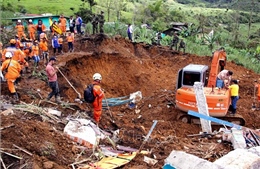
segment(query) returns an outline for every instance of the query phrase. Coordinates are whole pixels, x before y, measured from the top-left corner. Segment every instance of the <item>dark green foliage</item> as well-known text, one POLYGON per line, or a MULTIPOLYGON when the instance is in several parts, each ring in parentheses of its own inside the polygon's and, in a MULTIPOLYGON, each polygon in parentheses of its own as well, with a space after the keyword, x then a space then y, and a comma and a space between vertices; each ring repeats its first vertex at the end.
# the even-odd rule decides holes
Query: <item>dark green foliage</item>
POLYGON ((79 11, 78 11, 74 14, 77 15, 81 16, 82 19, 84 23, 87 23, 92 21, 92 18, 93 14, 91 10, 81 7, 80 6, 79 11))

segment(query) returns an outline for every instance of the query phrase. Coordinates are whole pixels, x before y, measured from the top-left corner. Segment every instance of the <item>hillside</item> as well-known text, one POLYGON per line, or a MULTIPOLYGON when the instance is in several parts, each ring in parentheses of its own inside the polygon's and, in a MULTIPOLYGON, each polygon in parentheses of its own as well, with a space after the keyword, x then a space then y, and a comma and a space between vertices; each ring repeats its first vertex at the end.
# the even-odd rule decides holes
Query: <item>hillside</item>
MULTIPOLYGON (((198 125, 184 123, 175 118, 181 112, 173 106, 175 95, 176 78, 178 70, 190 63, 210 65, 210 56, 198 56, 170 50, 166 47, 149 45, 141 43, 132 43, 121 37, 108 38, 99 34, 84 41, 77 40, 74 53, 66 53, 66 46, 64 54, 58 56, 58 64, 61 70, 77 90, 82 93, 86 85, 90 83, 93 73, 98 72, 103 75, 102 84, 107 98, 125 96, 137 91, 142 91, 143 99, 138 103, 136 108, 132 109, 126 105, 111 107, 112 115, 116 125, 112 124, 109 113, 104 110, 102 116, 100 127, 105 127, 110 131, 118 128, 120 132, 118 144, 138 149, 151 126, 153 120, 159 120, 157 125, 144 149, 153 149, 153 153, 159 162, 152 167, 143 162, 143 154, 138 157, 122 168, 126 169, 135 168, 161 168, 165 159, 172 150, 181 150, 190 153, 207 160, 213 161, 228 153, 232 148, 230 144, 217 143, 218 138, 191 138, 186 136, 190 134, 197 134, 202 128, 198 125), (137 114, 136 110, 141 110, 137 114)), ((92 149, 84 149, 62 134, 64 127, 67 122, 67 117, 82 117, 89 118, 86 113, 90 110, 88 105, 76 103, 69 108, 55 105, 41 101, 41 97, 46 98, 50 90, 46 82, 42 80, 44 69, 42 60, 40 67, 36 72, 34 76, 30 73, 24 74, 21 82, 17 89, 20 94, 22 103, 43 108, 52 108, 60 110, 63 115, 56 121, 50 120, 38 111, 14 110, 14 114, 6 116, 1 113, 1 126, 8 127, 1 130, 1 149, 24 159, 20 160, 2 153, 2 158, 6 166, 10 165, 14 168, 25 166, 29 168, 39 169, 46 168, 47 164, 53 164, 48 168, 59 169, 69 169, 71 164, 76 161, 87 159, 93 162, 98 159, 88 157, 92 154, 92 149), (29 154, 14 148, 14 144, 27 150, 29 154)), ((238 102, 238 113, 245 118, 247 127, 255 129, 260 128, 260 121, 259 111, 251 111, 254 90, 253 81, 258 79, 259 75, 229 61, 226 68, 234 72, 234 78, 240 80, 240 94, 241 98, 238 102)), ((59 73, 58 78, 63 102, 74 103, 77 94, 59 73)), ((10 98, 6 83, 1 83, 1 110, 14 101, 10 98)), ((24 108, 23 104, 15 107, 18 107, 24 108)), ((220 127, 214 127, 217 131, 220 127)))

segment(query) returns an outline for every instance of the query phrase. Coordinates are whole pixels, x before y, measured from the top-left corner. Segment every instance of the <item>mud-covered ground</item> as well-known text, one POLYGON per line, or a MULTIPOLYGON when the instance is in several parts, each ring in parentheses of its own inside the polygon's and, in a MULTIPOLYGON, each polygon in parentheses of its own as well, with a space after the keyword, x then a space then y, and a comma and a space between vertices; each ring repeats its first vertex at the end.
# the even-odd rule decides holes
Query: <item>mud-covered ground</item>
MULTIPOLYGON (((151 150, 151 157, 158 160, 157 165, 151 166, 143 162, 143 155, 139 155, 122 168, 159 168, 164 164, 164 160, 172 150, 181 150, 190 153, 207 160, 213 161, 228 153, 233 147, 229 144, 219 143, 220 138, 210 138, 188 137, 189 134, 197 134, 202 130, 199 125, 182 123, 176 119, 179 111, 174 108, 174 101, 177 73, 179 69, 190 63, 210 65, 210 56, 199 56, 171 51, 166 47, 152 46, 140 43, 132 43, 120 37, 116 37, 111 39, 98 36, 76 41, 74 53, 66 53, 66 46, 63 55, 59 55, 57 63, 61 70, 77 90, 83 94, 83 90, 92 80, 92 75, 97 72, 102 73, 102 86, 105 90, 106 98, 125 96, 137 91, 141 91, 143 97, 141 101, 137 103, 137 107, 131 109, 126 105, 110 108, 112 114, 112 121, 110 116, 108 111, 103 111, 100 127, 113 130, 119 127, 120 131, 118 144, 138 149, 142 143, 154 120, 159 120, 148 142, 144 145, 144 150, 151 150), (114 119, 116 126, 111 123, 114 119)), ((90 109, 85 103, 73 105, 70 109, 44 102, 40 103, 40 94, 44 99, 50 91, 44 79, 44 66, 42 61, 40 68, 32 76, 33 68, 30 68, 31 73, 24 74, 17 90, 21 97, 21 102, 46 107, 55 108, 62 111, 61 122, 46 120, 37 113, 14 110, 14 114, 6 116, 1 114, 1 150, 23 158, 21 160, 1 152, 1 157, 5 165, 15 169, 21 167, 38 169, 51 167, 56 169, 71 168, 70 164, 80 159, 86 159, 92 154, 91 150, 85 150, 79 157, 80 151, 79 146, 63 135, 63 129, 66 123, 66 117, 85 116, 90 109), (29 153, 19 150, 15 146, 26 149, 29 153)), ((240 94, 241 98, 238 102, 238 114, 242 115, 246 121, 246 126, 253 129, 260 128, 260 121, 259 111, 251 111, 254 93, 254 80, 258 80, 259 75, 229 61, 226 68, 234 72, 233 78, 240 80, 240 94)), ((63 102, 73 102, 78 95, 62 76, 57 74, 63 102)), ((5 102, 11 102, 6 83, 1 83, 1 100, 5 102)), ((218 130, 219 126, 213 128, 218 130)))

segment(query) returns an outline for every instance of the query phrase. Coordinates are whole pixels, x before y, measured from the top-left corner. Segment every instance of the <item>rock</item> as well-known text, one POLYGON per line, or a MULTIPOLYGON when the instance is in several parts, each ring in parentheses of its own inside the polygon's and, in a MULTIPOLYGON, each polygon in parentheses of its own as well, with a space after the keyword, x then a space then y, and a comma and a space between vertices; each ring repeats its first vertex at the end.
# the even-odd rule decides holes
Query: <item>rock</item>
POLYGON ((51 161, 47 161, 43 163, 43 165, 44 169, 52 169, 54 167, 54 163, 51 161))

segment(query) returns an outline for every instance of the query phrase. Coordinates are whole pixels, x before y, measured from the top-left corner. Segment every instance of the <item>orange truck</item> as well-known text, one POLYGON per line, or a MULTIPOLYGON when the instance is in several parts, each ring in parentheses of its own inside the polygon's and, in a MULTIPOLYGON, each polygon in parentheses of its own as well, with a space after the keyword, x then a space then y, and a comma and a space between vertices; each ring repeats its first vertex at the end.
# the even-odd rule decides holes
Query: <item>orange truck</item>
POLYGON ((198 110, 194 88, 193 89, 194 82, 201 82, 205 85, 203 89, 206 97, 206 101, 208 106, 209 115, 241 125, 245 125, 245 121, 242 116, 238 115, 232 116, 228 114, 228 111, 231 103, 230 90, 225 88, 217 88, 216 85, 217 81, 217 76, 220 71, 220 64, 224 61, 221 59, 226 58, 226 52, 222 49, 214 52, 210 68, 206 65, 190 64, 179 70, 178 74, 177 85, 177 89, 176 93, 175 98, 176 107, 182 111, 178 116, 178 118, 185 122, 197 123, 198 120, 194 117, 188 115, 187 112, 190 110, 198 112, 198 110))

